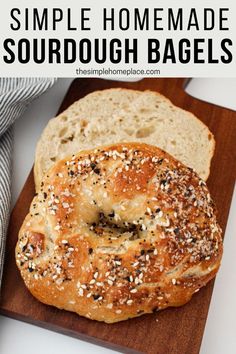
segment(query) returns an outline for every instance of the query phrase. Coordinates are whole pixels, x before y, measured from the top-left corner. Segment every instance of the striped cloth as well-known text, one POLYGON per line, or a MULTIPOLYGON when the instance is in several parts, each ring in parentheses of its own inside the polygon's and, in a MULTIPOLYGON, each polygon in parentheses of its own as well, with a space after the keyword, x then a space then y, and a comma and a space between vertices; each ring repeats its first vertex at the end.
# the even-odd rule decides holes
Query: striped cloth
POLYGON ((12 125, 16 119, 20 117, 30 102, 39 96, 54 84, 57 79, 39 78, 0 78, 0 288, 2 278, 6 235, 8 224, 10 210, 11 190, 11 161, 13 142, 12 125))

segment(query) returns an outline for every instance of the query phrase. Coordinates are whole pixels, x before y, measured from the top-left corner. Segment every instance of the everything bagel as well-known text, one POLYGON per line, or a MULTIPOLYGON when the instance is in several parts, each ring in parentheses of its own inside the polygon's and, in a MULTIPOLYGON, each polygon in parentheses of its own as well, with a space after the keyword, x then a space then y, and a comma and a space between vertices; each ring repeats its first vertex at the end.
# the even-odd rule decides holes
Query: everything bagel
POLYGON ((205 183, 196 173, 157 147, 140 143, 122 143, 98 148, 93 150, 81 152, 56 163, 44 178, 39 192, 33 200, 29 212, 19 232, 19 238, 16 248, 16 261, 27 288, 41 302, 74 312, 91 319, 111 323, 124 320, 171 306, 181 306, 191 299, 192 295, 214 277, 219 267, 222 254, 222 245, 221 230, 216 220, 215 208, 205 183))

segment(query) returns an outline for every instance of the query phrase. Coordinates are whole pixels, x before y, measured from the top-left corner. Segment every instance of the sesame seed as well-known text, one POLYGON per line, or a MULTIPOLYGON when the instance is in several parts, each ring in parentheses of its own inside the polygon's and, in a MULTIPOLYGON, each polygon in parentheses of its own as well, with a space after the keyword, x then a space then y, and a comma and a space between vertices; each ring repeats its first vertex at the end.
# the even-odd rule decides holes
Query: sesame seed
POLYGON ((121 217, 117 214, 114 215, 114 220, 116 221, 120 221, 121 219, 121 217))
POLYGON ((136 290, 138 289, 134 288, 130 290, 130 293, 136 293, 138 291, 136 290))
POLYGON ((172 284, 175 285, 176 285, 176 279, 173 278, 172 280, 172 284))
POLYGON ((122 312, 119 308, 117 311, 116 309, 116 313, 119 314, 122 312))
POLYGON ((79 293, 78 291, 79 295, 79 296, 83 296, 83 292, 84 293, 82 288, 79 288, 79 293))
POLYGON ((60 278, 56 280, 56 284, 59 285, 61 285, 63 283, 63 279, 61 278, 60 278))
POLYGON ((75 301, 74 300, 70 300, 69 303, 70 304, 75 304, 75 301))
POLYGON ((127 305, 131 305, 133 302, 133 300, 131 299, 129 300, 127 300, 127 305))

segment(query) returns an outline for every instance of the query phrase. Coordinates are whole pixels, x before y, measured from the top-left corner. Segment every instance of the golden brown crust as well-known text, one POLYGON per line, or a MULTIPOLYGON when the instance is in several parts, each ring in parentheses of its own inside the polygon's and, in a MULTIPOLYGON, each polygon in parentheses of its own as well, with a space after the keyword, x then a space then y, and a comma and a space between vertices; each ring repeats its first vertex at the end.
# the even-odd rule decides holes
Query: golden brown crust
POLYGON ((222 245, 221 230, 217 222, 213 203, 206 185, 192 169, 186 167, 169 155, 156 147, 144 144, 128 143, 112 145, 80 153, 55 164, 44 179, 39 193, 32 202, 30 211, 21 228, 16 249, 17 264, 27 287, 36 298, 45 303, 74 312, 89 318, 110 323, 120 321, 171 306, 179 306, 189 301, 193 294, 213 278, 219 267, 222 254, 222 245))

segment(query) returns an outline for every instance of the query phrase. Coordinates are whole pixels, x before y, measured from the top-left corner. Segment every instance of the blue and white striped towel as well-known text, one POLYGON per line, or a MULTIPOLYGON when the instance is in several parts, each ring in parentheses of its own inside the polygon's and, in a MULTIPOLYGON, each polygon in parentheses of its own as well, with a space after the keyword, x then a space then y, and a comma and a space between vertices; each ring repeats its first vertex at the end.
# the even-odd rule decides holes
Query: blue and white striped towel
POLYGON ((10 211, 11 187, 11 163, 13 140, 12 127, 11 127, 15 120, 20 117, 30 102, 39 96, 53 85, 56 79, 52 78, 0 78, 0 289, 3 269, 4 255, 6 236, 10 211))

